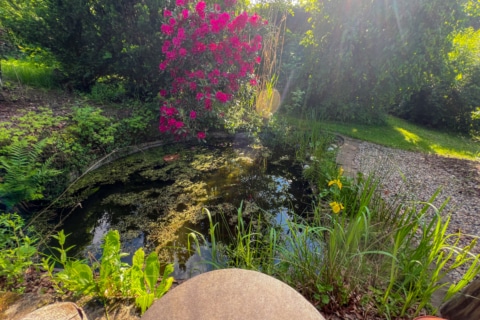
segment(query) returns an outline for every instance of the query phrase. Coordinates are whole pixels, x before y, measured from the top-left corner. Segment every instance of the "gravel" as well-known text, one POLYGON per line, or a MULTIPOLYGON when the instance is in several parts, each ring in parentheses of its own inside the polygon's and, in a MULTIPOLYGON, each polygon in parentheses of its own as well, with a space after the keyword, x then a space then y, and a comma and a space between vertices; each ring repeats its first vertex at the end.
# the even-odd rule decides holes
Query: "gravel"
MULTIPOLYGON (((407 199, 423 201, 428 201, 438 188, 442 189, 433 204, 437 207, 450 197, 450 201, 441 215, 451 214, 451 220, 447 232, 454 233, 460 231, 465 235, 460 242, 462 246, 467 245, 473 237, 480 237, 480 162, 449 158, 389 148, 361 141, 353 160, 353 166, 366 175, 373 172, 383 180, 382 191, 383 195, 388 198, 398 195, 405 195, 407 199)), ((456 282, 466 270, 461 269, 448 275, 456 282)), ((476 254, 480 254, 480 244, 471 250, 476 254)))

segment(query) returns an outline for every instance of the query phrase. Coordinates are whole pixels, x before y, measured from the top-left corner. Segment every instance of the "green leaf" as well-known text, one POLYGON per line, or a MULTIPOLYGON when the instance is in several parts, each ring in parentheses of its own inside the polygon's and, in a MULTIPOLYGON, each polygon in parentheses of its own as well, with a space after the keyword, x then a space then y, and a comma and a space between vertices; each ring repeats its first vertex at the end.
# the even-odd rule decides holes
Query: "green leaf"
POLYGON ((141 314, 143 315, 144 312, 153 304, 154 298, 154 294, 152 293, 147 293, 145 294, 140 296, 135 299, 135 302, 137 306, 141 308, 141 314))
POLYGON ((145 279, 148 286, 148 288, 150 292, 154 292, 155 286, 160 274, 160 264, 158 259, 158 255, 154 252, 153 252, 148 255, 146 262, 145 273, 145 279))
POLYGON ((145 286, 143 269, 144 259, 145 254, 143 248, 139 248, 135 253, 132 260, 132 266, 129 270, 128 276, 130 281, 131 290, 134 295, 142 295, 146 293, 145 286))
POLYGON ((157 299, 158 298, 159 298, 165 294, 171 287, 173 283, 174 279, 173 277, 169 277, 169 275, 173 273, 174 269, 174 268, 173 264, 169 264, 165 267, 161 283, 159 285, 156 289, 155 295, 157 299))

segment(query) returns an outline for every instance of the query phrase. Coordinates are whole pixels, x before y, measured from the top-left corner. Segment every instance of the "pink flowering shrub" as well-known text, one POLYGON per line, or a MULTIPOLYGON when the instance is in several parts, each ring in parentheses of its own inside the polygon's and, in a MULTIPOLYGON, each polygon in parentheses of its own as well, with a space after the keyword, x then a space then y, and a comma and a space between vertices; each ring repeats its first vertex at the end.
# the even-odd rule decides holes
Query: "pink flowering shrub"
POLYGON ((250 15, 244 12, 236 16, 228 11, 235 4, 235 0, 226 0, 223 5, 216 4, 209 6, 203 0, 193 4, 187 0, 176 0, 176 8, 172 11, 164 10, 164 22, 161 27, 161 31, 165 38, 162 48, 164 58, 159 67, 163 73, 171 78, 170 87, 159 90, 162 101, 159 130, 164 133, 170 133, 179 138, 191 134, 204 141, 207 130, 218 119, 223 119, 228 108, 235 105, 235 99, 243 85, 256 86, 257 82, 254 72, 255 64, 262 62, 259 53, 262 47, 262 36, 257 32, 268 23, 256 14, 250 15))

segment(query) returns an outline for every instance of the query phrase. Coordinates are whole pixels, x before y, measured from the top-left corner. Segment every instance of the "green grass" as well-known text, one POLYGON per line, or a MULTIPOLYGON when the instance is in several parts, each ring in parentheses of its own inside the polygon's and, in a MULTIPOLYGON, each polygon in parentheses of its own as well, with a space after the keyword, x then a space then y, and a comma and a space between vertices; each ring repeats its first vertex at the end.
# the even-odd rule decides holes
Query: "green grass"
MULTIPOLYGON (((387 116, 386 124, 382 125, 367 125, 327 122, 319 122, 324 130, 341 134, 354 138, 394 148, 439 155, 449 157, 472 160, 480 160, 480 143, 473 141, 471 138, 450 133, 437 131, 421 127, 398 118, 387 116)), ((301 121, 302 126, 310 126, 309 122, 301 121)))
POLYGON ((5 79, 25 85, 50 89, 54 88, 56 84, 54 80, 53 72, 54 68, 38 63, 32 61, 24 60, 9 59, 7 60, 2 60, 1 63, 2 72, 5 79))

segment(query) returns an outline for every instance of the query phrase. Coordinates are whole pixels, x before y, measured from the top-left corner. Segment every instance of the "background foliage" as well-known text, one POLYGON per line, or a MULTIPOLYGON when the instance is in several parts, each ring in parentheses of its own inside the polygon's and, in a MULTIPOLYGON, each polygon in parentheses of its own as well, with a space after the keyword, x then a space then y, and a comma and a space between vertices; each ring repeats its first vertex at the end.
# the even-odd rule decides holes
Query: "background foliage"
POLYGON ((159 36, 160 26, 160 9, 166 5, 166 1, 152 0, 141 1, 133 0, 84 1, 80 0, 67 1, 47 0, 29 0, 13 1, 7 0, 0 5, 0 13, 4 26, 12 32, 20 43, 27 45, 37 45, 52 52, 60 64, 58 78, 66 87, 87 90, 101 77, 107 76, 110 81, 122 81, 130 94, 142 97, 155 94, 161 81, 157 71, 159 61, 155 52, 160 52, 162 40, 159 36))

